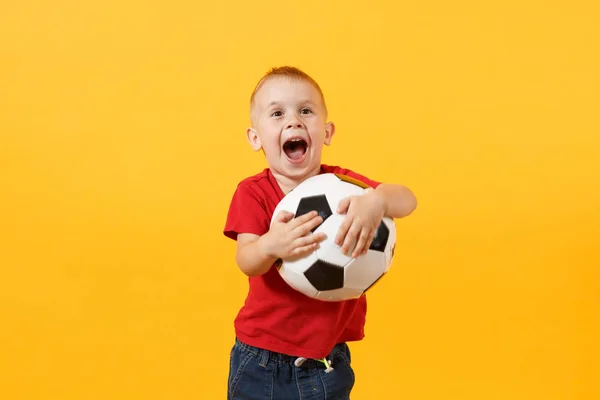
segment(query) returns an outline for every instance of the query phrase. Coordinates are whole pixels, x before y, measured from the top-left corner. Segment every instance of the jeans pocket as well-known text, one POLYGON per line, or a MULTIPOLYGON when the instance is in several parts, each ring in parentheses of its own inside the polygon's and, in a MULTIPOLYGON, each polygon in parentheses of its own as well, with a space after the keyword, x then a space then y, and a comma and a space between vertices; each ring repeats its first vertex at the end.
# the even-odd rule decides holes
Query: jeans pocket
POLYGON ((350 356, 347 348, 332 355, 332 363, 333 371, 329 372, 330 373, 325 372, 321 375, 328 396, 327 399, 344 400, 348 400, 355 383, 355 375, 350 362, 350 356))
POLYGON ((231 387, 234 374, 234 369, 237 370, 237 366, 234 362, 234 357, 235 353, 237 350, 237 345, 236 347, 235 343, 230 352, 229 366, 228 381, 228 389, 229 391, 231 387))
POLYGON ((230 366, 228 382, 228 398, 232 398, 234 395, 238 384, 246 368, 250 362, 255 356, 254 354, 234 344, 230 357, 230 366))
POLYGON ((340 352, 338 355, 339 359, 342 360, 343 364, 352 378, 352 384, 354 384, 355 380, 355 374, 351 365, 351 361, 350 354, 346 352, 340 352))

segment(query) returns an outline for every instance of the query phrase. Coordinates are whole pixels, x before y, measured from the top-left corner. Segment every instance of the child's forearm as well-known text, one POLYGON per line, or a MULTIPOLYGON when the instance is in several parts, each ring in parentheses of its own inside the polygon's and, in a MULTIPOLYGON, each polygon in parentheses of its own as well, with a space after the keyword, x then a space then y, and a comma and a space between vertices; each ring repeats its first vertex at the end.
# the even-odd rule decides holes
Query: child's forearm
POLYGON ((401 185, 393 184, 381 184, 374 190, 377 194, 381 195, 384 200, 385 206, 385 215, 392 218, 401 218, 410 215, 415 209, 417 205, 417 201, 415 196, 411 190, 401 185))
POLYGON ((268 271, 276 260, 276 258, 269 255, 265 252, 262 244, 263 237, 258 237, 258 238, 247 240, 242 243, 238 243, 238 247, 236 253, 236 261, 242 272, 248 276, 260 276, 268 271))

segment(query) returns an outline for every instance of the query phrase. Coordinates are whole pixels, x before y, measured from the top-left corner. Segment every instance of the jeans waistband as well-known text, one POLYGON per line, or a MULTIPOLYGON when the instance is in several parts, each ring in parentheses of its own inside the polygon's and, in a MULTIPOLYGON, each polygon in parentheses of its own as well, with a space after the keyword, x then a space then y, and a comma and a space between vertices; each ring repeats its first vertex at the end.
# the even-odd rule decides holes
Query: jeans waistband
MULTIPOLYGON (((293 356, 275 352, 255 347, 242 342, 236 338, 236 345, 243 349, 260 357, 265 360, 282 364, 294 364, 299 356, 293 356)), ((343 352, 347 349, 347 343, 337 343, 334 347, 330 353, 326 358, 333 358, 337 354, 343 352)))

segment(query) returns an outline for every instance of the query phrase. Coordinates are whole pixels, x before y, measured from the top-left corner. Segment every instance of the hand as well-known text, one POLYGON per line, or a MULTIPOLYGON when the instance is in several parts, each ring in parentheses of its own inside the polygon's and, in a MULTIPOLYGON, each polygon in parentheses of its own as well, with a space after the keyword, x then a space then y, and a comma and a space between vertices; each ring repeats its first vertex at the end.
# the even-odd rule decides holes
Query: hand
POLYGON ((382 196, 371 189, 367 189, 367 193, 360 195, 347 197, 340 201, 337 212, 341 214, 347 213, 338 231, 335 241, 336 244, 342 247, 342 253, 348 255, 354 242, 356 244, 352 253, 352 257, 355 258, 367 252, 379 225, 385 214, 385 202, 382 196))
POLYGON ((320 242, 326 238, 325 233, 321 232, 314 234, 310 234, 312 229, 321 224, 323 220, 315 210, 294 219, 294 214, 287 211, 281 210, 277 215, 269 231, 262 238, 262 247, 264 252, 269 256, 278 259, 287 259, 300 257, 309 253, 315 250, 320 242))

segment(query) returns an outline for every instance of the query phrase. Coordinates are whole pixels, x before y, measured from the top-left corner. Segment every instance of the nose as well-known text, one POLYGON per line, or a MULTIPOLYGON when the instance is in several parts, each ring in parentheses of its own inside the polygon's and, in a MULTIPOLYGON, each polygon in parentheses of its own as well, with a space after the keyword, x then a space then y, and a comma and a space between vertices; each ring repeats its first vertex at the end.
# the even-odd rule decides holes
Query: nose
POLYGON ((286 129, 300 129, 304 127, 302 123, 296 119, 293 119, 288 122, 286 126, 286 129))

